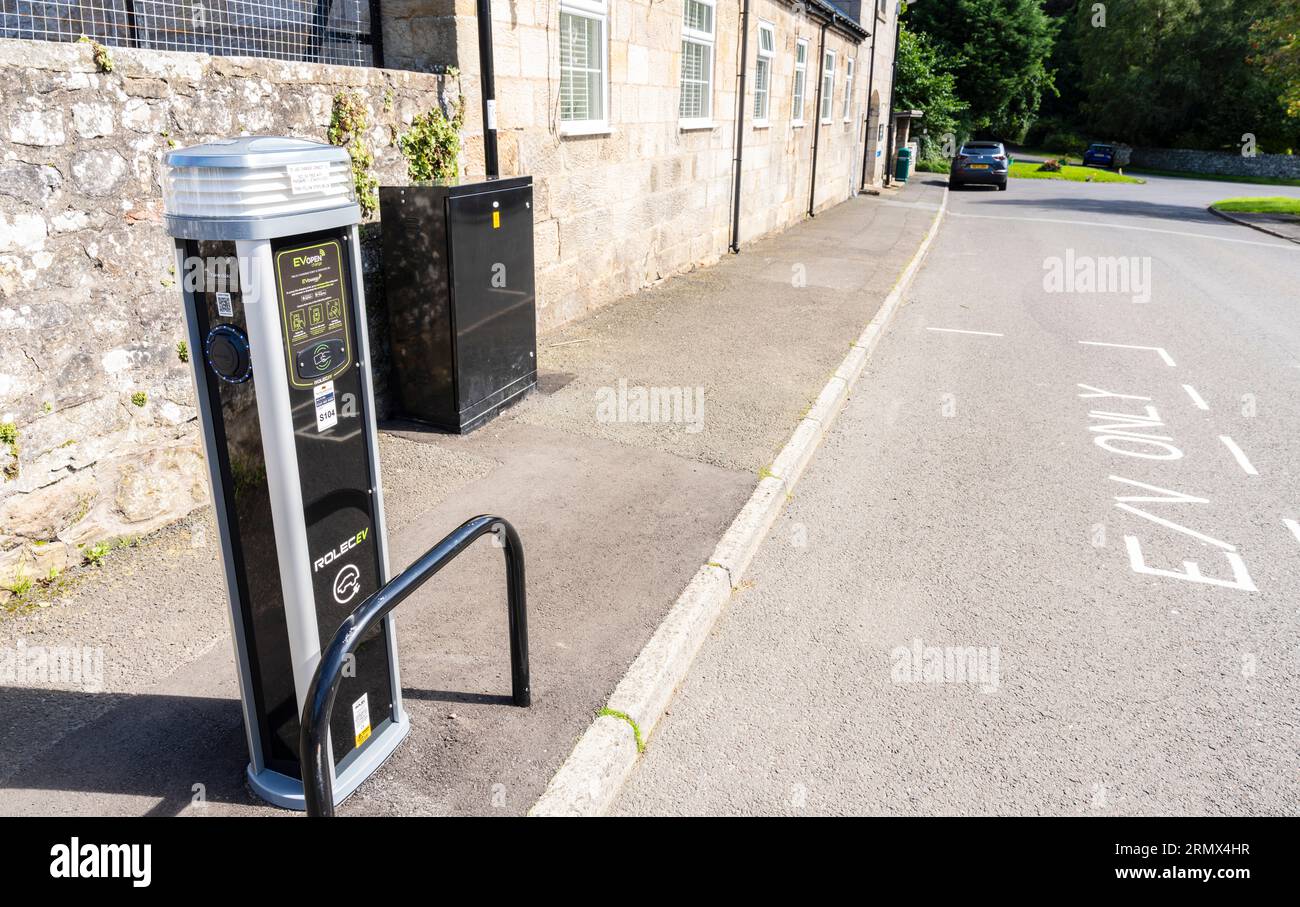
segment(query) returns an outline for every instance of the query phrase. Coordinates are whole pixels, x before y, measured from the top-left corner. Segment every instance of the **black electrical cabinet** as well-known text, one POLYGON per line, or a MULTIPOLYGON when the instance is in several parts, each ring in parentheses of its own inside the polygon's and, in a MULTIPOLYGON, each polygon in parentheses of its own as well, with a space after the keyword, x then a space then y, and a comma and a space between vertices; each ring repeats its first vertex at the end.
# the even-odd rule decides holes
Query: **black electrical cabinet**
POLYGON ((467 433, 528 393, 536 384, 536 326, 531 175, 457 184, 434 184, 380 188, 385 286, 392 358, 390 386, 397 415, 456 433, 467 433))

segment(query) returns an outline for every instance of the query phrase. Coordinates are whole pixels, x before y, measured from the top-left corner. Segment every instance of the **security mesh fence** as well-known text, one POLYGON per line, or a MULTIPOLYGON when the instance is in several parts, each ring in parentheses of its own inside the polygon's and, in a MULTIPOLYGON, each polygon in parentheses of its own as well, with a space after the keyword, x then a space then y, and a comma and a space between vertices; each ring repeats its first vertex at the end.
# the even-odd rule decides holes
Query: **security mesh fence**
POLYGON ((76 41, 85 35, 107 45, 175 51, 201 52, 216 55, 238 55, 359 66, 382 66, 382 49, 379 39, 378 0, 0 0, 0 37, 56 41, 76 41))

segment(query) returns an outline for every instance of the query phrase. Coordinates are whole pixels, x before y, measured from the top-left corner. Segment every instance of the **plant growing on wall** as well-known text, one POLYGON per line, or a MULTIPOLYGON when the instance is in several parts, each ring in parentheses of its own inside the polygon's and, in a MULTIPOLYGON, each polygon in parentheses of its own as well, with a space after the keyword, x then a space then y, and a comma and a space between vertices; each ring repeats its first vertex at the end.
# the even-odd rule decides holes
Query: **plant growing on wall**
POLYGON ((368 125, 368 113, 359 95, 351 91, 342 91, 334 95, 332 115, 326 138, 331 144, 346 148, 352 159, 352 174, 358 202, 365 217, 372 215, 378 207, 378 180, 372 172, 374 158, 365 140, 365 135, 368 125))
POLYGON ((452 105, 450 118, 439 105, 424 114, 415 117, 409 130, 398 138, 397 146, 407 160, 408 176, 412 182, 441 180, 450 181, 457 177, 461 143, 460 132, 464 125, 465 113, 465 97, 460 94, 452 105))
POLYGON ((12 458, 12 462, 6 465, 3 472, 3 480, 7 481, 18 478, 19 472, 19 456, 18 433, 16 424, 12 422, 0 423, 0 446, 4 447, 12 458))
POLYGON ((108 73, 113 71, 114 65, 110 53, 106 47, 88 36, 84 35, 78 40, 82 43, 89 43, 92 53, 92 59, 97 69, 103 73, 108 73))

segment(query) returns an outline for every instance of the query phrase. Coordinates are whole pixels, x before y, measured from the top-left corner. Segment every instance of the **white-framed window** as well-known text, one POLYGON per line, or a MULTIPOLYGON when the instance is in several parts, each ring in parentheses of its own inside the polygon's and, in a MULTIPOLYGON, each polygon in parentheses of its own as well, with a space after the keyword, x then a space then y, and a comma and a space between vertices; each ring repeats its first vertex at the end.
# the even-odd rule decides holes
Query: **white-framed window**
POLYGON ((888 4, 889 0, 877 0, 877 15, 884 20, 888 15, 888 4))
POLYGON ((755 126, 767 126, 769 119, 772 65, 775 45, 774 26, 770 23, 760 21, 758 25, 758 44, 754 80, 754 93, 753 116, 755 126))
POLYGON ((795 57, 795 66, 793 92, 792 121, 795 125, 801 125, 803 121, 806 87, 806 76, 809 44, 807 39, 800 38, 796 40, 795 57))
POLYGON ((715 15, 714 0, 684 0, 679 115, 681 125, 686 127, 711 125, 712 107, 712 81, 715 35, 715 15))
POLYGON ((560 126, 562 134, 608 131, 608 15, 607 0, 560 0, 559 50, 560 56, 560 126))
POLYGON ((832 120, 836 52, 832 50, 826 50, 823 60, 819 118, 824 125, 832 120))
POLYGON ((849 58, 846 62, 846 80, 843 101, 843 106, 842 117, 845 122, 849 122, 851 118, 851 111, 855 62, 854 58, 849 58))

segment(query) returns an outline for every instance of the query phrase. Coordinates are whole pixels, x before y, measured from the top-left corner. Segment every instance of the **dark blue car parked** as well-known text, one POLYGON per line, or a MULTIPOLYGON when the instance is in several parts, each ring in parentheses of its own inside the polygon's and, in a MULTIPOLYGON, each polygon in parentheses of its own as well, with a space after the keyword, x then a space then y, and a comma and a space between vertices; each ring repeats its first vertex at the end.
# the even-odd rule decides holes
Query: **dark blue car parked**
POLYGON ((1082 161, 1084 166, 1090 166, 1101 167, 1109 169, 1113 167, 1115 152, 1114 146, 1100 143, 1091 143, 1084 153, 1082 161))

